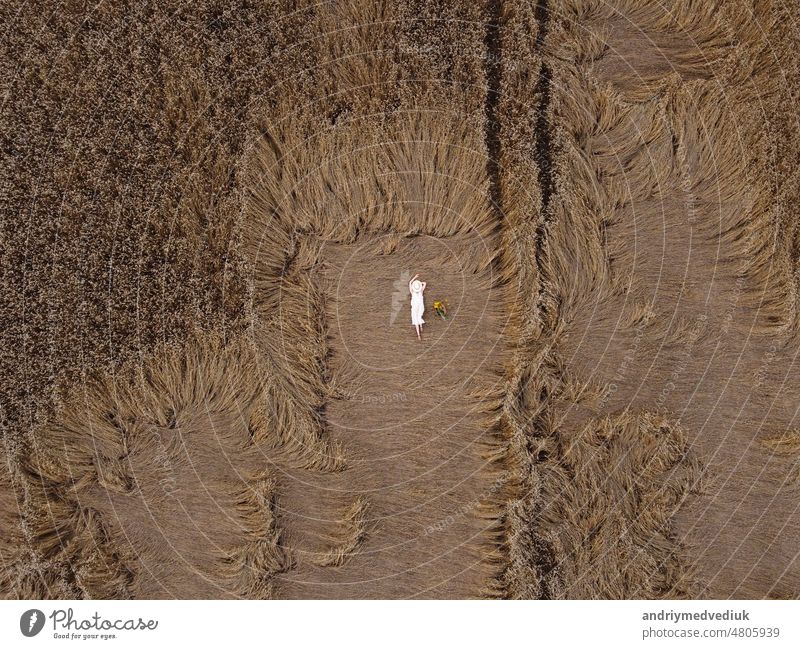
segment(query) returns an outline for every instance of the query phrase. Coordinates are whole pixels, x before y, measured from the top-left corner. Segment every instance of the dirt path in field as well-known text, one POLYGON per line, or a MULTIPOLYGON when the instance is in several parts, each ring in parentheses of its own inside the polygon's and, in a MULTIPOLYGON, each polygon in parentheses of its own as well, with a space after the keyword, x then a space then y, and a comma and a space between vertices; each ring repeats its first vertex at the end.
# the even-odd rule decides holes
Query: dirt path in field
POLYGON ((487 523, 477 516, 477 504, 494 489, 480 452, 486 428, 470 391, 477 383, 494 380, 499 372, 502 320, 499 290, 490 288, 491 272, 475 274, 462 266, 485 254, 495 243, 474 237, 433 238, 419 237, 402 242, 392 254, 380 254, 381 238, 356 244, 326 246, 317 280, 327 287, 332 376, 339 378, 345 399, 329 403, 326 412, 329 436, 342 443, 350 466, 342 473, 315 476, 303 471, 282 482, 289 485, 280 501, 289 544, 298 555, 298 567, 281 582, 282 598, 464 598, 478 596, 490 574, 478 551, 487 523), (323 551, 326 532, 337 525, 330 512, 341 512, 360 497, 369 503, 366 540, 342 567, 314 566, 314 553, 323 551), (417 272, 427 282, 424 339, 418 343, 411 324, 407 281, 417 272), (446 322, 434 316, 433 299, 448 299, 452 315, 446 322))

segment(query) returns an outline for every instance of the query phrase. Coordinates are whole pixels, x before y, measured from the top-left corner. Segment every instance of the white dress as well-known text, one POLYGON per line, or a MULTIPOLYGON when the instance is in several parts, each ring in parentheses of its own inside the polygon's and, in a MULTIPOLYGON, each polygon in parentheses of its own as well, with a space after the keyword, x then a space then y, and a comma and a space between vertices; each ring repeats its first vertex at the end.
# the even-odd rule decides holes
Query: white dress
POLYGON ((424 308, 423 292, 411 292, 411 315, 412 325, 420 325, 424 324, 423 316, 424 308))

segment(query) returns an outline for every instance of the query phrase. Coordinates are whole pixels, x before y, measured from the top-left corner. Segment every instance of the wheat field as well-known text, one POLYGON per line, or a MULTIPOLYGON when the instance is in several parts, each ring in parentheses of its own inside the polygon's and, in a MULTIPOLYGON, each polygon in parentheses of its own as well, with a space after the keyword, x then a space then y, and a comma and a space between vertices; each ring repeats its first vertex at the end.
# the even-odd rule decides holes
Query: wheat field
POLYGON ((41 4, 2 2, 3 38, 1 289, 0 597, 45 599, 390 598, 610 599, 799 597, 800 384, 795 363, 800 343, 800 169, 798 36, 792 4, 767 0, 397 0, 86 3, 49 0, 41 4), (408 282, 417 272, 428 284, 422 342, 410 327, 408 282), (438 299, 448 301, 446 321, 431 310, 438 299))

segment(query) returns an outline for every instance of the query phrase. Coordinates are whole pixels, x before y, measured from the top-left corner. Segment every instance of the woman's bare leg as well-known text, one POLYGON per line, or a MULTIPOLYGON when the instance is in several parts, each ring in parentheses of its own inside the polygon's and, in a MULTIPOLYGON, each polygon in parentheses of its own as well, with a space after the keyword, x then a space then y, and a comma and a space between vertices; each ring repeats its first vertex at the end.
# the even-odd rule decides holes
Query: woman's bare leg
POLYGON ((415 325, 415 327, 417 334, 419 340, 421 340, 421 326, 419 325, 415 325))

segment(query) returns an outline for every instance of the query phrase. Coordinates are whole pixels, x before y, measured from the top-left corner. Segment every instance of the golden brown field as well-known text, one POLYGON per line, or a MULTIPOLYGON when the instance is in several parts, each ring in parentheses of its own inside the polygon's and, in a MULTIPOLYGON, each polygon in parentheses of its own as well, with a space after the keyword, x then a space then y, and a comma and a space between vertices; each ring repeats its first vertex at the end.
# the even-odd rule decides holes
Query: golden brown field
POLYGON ((487 0, 397 0, 84 3, 0 3, 3 28, 1 308, 0 595, 7 598, 800 598, 800 420, 796 359, 800 348, 800 234, 799 37, 791 5, 775 0, 487 0), (408 280, 418 272, 427 283, 424 340, 418 342, 409 321, 408 280), (447 298, 449 318, 434 315, 432 301, 447 298))

